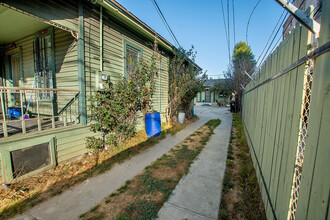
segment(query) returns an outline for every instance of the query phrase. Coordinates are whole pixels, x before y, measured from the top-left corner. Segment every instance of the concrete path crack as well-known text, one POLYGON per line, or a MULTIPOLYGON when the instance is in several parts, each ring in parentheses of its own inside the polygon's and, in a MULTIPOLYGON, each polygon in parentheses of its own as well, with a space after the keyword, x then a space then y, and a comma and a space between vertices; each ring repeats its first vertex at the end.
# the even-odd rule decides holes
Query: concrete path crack
POLYGON ((213 220, 217 220, 216 219, 211 217, 212 216, 206 216, 196 212, 193 210, 191 210, 187 208, 180 206, 180 205, 169 202, 166 202, 164 206, 166 207, 166 204, 168 204, 175 207, 179 208, 192 213, 201 217, 201 218, 205 218, 213 220))

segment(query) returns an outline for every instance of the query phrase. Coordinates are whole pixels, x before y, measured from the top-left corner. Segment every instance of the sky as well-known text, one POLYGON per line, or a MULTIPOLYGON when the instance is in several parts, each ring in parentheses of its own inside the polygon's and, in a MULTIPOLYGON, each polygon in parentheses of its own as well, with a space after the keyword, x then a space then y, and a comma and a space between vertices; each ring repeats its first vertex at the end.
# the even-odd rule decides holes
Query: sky
MULTIPOLYGON (((208 76, 215 79, 224 77, 223 73, 228 69, 229 59, 228 49, 221 6, 221 0, 156 0, 157 3, 181 46, 185 49, 190 49, 192 45, 197 53, 195 61, 204 71, 207 70, 208 76)), ((271 34, 284 9, 274 0, 261 0, 254 12, 250 21, 248 29, 248 44, 251 48, 256 60, 262 52, 271 34)), ((174 45, 175 44, 153 5, 151 0, 116 0, 119 3, 162 36, 174 45)), ((233 54, 234 42, 234 31, 232 2, 234 2, 235 26, 235 42, 246 41, 246 30, 249 17, 258 0, 228 0, 230 5, 229 9, 230 25, 230 53, 233 54)), ((227 27, 227 0, 222 0, 225 13, 226 25, 227 27)))

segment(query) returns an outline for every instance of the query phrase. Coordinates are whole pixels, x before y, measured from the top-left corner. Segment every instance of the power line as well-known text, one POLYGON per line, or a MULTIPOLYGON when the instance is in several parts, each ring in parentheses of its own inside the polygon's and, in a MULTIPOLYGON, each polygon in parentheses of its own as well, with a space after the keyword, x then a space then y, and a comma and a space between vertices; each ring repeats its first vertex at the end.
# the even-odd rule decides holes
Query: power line
MULTIPOLYGON (((271 51, 270 49, 270 53, 268 53, 269 50, 274 41, 277 36, 278 33, 283 26, 283 25, 287 18, 287 16, 289 13, 287 12, 282 21, 281 25, 279 26, 277 31, 265 54, 262 59, 258 67, 258 69, 260 68, 263 63, 265 59, 266 58, 267 58, 269 54, 273 51, 280 40, 282 38, 279 38, 273 47, 271 51)), ((303 0, 299 6, 299 8, 304 4, 306 0, 303 0)), ((289 25, 287 25, 283 32, 283 33, 288 29, 289 25)), ((291 19, 289 23, 291 23, 293 19, 293 17, 291 17, 291 19)))
POLYGON ((229 8, 229 0, 227 0, 227 16, 228 30, 228 39, 229 49, 230 47, 230 23, 229 8))
MULTIPOLYGON (((266 51, 260 62, 256 70, 258 70, 262 65, 266 57, 267 59, 268 55, 268 52, 277 36, 278 33, 282 27, 283 24, 287 17, 288 13, 288 11, 285 15, 274 36, 270 44, 268 45, 269 42, 271 38, 277 27, 277 26, 281 20, 282 17, 285 11, 284 9, 280 17, 271 34, 262 52, 259 56, 257 62, 258 63, 262 55, 266 48, 268 49, 266 51)), ((280 39, 279 37, 279 39, 275 44, 275 48, 278 43, 280 39)), ((274 48, 273 47, 270 53, 272 52, 274 48)))
MULTIPOLYGON (((273 51, 280 40, 281 38, 278 39, 278 40, 270 51, 270 53, 268 53, 268 52, 272 45, 274 41, 277 36, 278 33, 282 27, 287 18, 288 12, 287 12, 282 21, 280 26, 279 26, 277 31, 272 40, 272 41, 269 46, 261 61, 258 66, 257 71, 260 68, 264 61, 272 51, 273 51)), ((303 0, 300 5, 299 8, 304 4, 305 0, 303 0)), ((285 32, 289 26, 290 25, 287 25, 283 32, 285 32)), ((291 17, 291 19, 289 23, 291 23, 293 19, 293 17, 291 17)), ((277 25, 276 25, 274 29, 273 31, 274 33, 274 30, 275 30, 277 25)), ((281 15, 280 19, 279 20, 281 19, 282 15, 281 15)), ((267 47, 267 43, 266 46, 264 47, 267 47)), ((283 14, 285 12, 281 13, 283 14)), ((259 60, 260 56, 258 59, 259 60)))
POLYGON ((234 42, 234 46, 236 43, 236 35, 235 31, 236 33, 235 28, 235 13, 234 0, 232 0, 232 4, 233 14, 233 28, 234 42))
POLYGON ((177 46, 181 47, 181 46, 173 32, 171 28, 167 22, 166 19, 163 14, 156 1, 157 0, 151 0, 151 1, 153 4, 155 8, 162 20, 164 24, 171 36, 173 40, 177 45, 177 46))
POLYGON ((268 52, 274 41, 277 36, 277 35, 285 21, 286 17, 287 16, 285 16, 281 23, 281 24, 278 29, 271 42, 268 48, 261 61, 257 69, 259 69, 263 62, 264 62, 265 58, 269 57, 268 56, 268 52))
POLYGON ((229 58, 229 64, 231 60, 230 49, 230 43, 229 45, 227 30, 225 18, 223 6, 223 0, 221 0, 221 4, 223 19, 224 24, 225 32, 227 43, 229 58))
MULTIPOLYGON (((274 28, 271 34, 268 39, 266 44, 262 51, 257 60, 257 64, 258 63, 262 55, 267 47, 269 42, 272 37, 272 36, 274 33, 281 20, 281 19, 285 12, 285 10, 283 10, 283 11, 274 28)), ((287 14, 287 12, 285 16, 286 18, 287 14)))
POLYGON ((246 29, 246 42, 248 45, 248 27, 252 16, 256 8, 260 2, 262 0, 258 0, 258 1, 254 7, 252 11, 248 20, 247 26, 246 29))
MULTIPOLYGON (((281 39, 281 37, 280 37, 275 44, 271 50, 270 53, 271 54, 275 49, 281 39)), ((314 12, 316 8, 314 8, 307 17, 310 17, 313 12, 314 12)), ((289 27, 289 25, 287 25, 285 29, 283 30, 284 34, 289 27)), ((314 16, 317 14, 320 9, 319 7, 318 9, 314 14, 314 16)), ((291 23, 293 19, 293 17, 291 17, 291 19, 289 23, 291 23)), ((290 35, 289 39, 290 38, 294 35, 290 35)), ((300 6, 301 8, 302 3, 300 6)))

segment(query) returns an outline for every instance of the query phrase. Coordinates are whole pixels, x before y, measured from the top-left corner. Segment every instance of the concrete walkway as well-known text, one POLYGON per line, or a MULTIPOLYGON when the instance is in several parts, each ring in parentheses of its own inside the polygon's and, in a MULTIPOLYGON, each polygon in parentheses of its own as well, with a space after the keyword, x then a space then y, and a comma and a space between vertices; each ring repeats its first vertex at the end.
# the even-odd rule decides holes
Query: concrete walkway
MULTIPOLYGON (((173 136, 168 136, 153 147, 123 163, 115 166, 112 169, 105 173, 96 177, 89 179, 58 196, 52 198, 36 206, 23 215, 13 218, 20 220, 30 220, 34 219, 43 220, 69 220, 77 219, 79 215, 86 212, 97 204, 106 196, 110 194, 120 187, 128 180, 135 176, 139 173, 147 166, 167 152, 172 148, 183 140, 210 119, 218 118, 221 117, 222 121, 224 116, 229 117, 231 116, 227 109, 215 107, 199 107, 195 110, 201 120, 199 120, 173 136)), ((228 127, 231 124, 226 123, 228 127)))
MULTIPOLYGON (((208 143, 197 159, 190 168, 189 172, 185 177, 181 179, 170 197, 158 214, 160 220, 180 220, 184 219, 195 220, 216 220, 218 216, 222 186, 222 181, 224 174, 226 163, 227 151, 230 135, 232 120, 232 115, 229 113, 227 108, 221 108, 217 117, 221 119, 222 123, 215 129, 210 141, 208 143)), ((197 114, 201 118, 208 117, 211 107, 198 108, 197 114)))

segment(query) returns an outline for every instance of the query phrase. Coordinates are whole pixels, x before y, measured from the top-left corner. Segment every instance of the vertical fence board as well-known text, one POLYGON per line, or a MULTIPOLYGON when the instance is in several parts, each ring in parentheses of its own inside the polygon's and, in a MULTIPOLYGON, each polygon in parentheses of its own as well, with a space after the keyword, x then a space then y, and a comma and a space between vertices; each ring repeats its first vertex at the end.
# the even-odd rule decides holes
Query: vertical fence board
MULTIPOLYGON (((286 74, 287 75, 282 76, 282 86, 283 94, 280 106, 280 114, 279 129, 277 134, 279 135, 277 139, 277 144, 275 144, 276 149, 273 156, 275 159, 273 162, 273 166, 271 178, 270 189, 270 194, 272 201, 275 209, 276 199, 276 193, 277 193, 279 173, 281 169, 281 163, 284 149, 283 140, 284 142, 284 137, 286 130, 285 122, 286 117, 287 111, 288 102, 289 78, 290 75, 286 74)), ((291 34, 284 43, 287 44, 284 51, 285 55, 284 60, 285 65, 283 66, 288 66, 292 62, 290 53, 293 49, 293 39, 291 34)))
MULTIPOLYGON (((283 187, 282 195, 281 200, 283 204, 281 212, 283 218, 287 218, 288 211, 292 185, 293 181, 293 175, 295 163, 295 159, 297 148, 297 143, 299 130, 301 110, 303 91, 304 74, 305 70, 305 65, 302 65, 297 68, 297 75, 298 73, 297 79, 296 92, 294 102, 295 102, 294 106, 293 119, 293 123, 291 135, 290 140, 288 158, 287 167, 285 181, 283 187)), ((304 28, 300 27, 301 31, 300 37, 299 50, 297 53, 299 59, 306 55, 307 51, 307 44, 306 46, 307 41, 308 31, 304 28)))
MULTIPOLYGON (((297 77, 297 69, 289 72, 290 79, 288 79, 289 83, 288 99, 287 104, 287 109, 285 129, 283 148, 279 176, 277 182, 278 182, 276 191, 275 206, 277 211, 277 215, 279 218, 282 214, 278 211, 284 207, 287 208, 289 204, 283 204, 281 198, 283 190, 284 183, 284 179, 287 173, 282 171, 287 171, 287 166, 289 147, 288 148, 291 135, 293 119, 293 113, 295 96, 297 77)), ((298 58, 299 49, 300 35, 300 28, 298 28, 293 32, 292 41, 292 55, 291 53, 292 58, 292 62, 298 58)), ((284 216, 280 218, 285 218, 284 216)))
MULTIPOLYGON (((330 56, 329 52, 320 56, 315 59, 315 66, 313 76, 314 78, 312 88, 311 106, 310 111, 308 129, 308 138, 306 142, 306 146, 303 170, 302 177, 302 181, 296 214, 297 218, 316 219, 329 219, 329 207, 330 177, 329 172, 330 162, 329 158, 330 152, 330 137, 329 133, 330 129, 330 116, 329 112, 330 106, 330 76, 329 72, 330 66, 330 56)), ((319 40, 320 46, 330 41, 330 32, 329 28, 330 18, 330 1, 323 1, 322 10, 321 32, 319 40)))
MULTIPOLYGON (((302 64, 289 72, 255 89, 244 94, 243 110, 242 114, 246 132, 248 133, 248 141, 250 149, 255 151, 255 155, 251 152, 265 207, 267 218, 287 219, 292 187, 300 122, 303 104, 303 96, 306 64, 302 64), (274 217, 272 208, 276 209, 274 217)), ((313 90, 312 99, 309 124, 305 155, 305 161, 303 165, 303 177, 299 195, 296 219, 326 219, 329 211, 329 189, 330 175, 326 175, 330 164, 327 157, 330 153, 329 143, 330 117, 328 110, 330 106, 329 90, 330 86, 330 76, 327 71, 330 69, 329 54, 324 54, 316 59, 314 73, 313 90)), ((308 32, 306 28, 299 26, 290 34, 286 38, 267 59, 263 66, 255 76, 256 82, 245 86, 248 90, 277 74, 307 54, 307 46, 308 32)), ((323 44, 329 42, 329 10, 323 10, 322 25, 326 29, 320 39, 323 37, 323 44)), ((329 8, 330 3, 327 3, 326 7, 329 8)))

